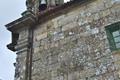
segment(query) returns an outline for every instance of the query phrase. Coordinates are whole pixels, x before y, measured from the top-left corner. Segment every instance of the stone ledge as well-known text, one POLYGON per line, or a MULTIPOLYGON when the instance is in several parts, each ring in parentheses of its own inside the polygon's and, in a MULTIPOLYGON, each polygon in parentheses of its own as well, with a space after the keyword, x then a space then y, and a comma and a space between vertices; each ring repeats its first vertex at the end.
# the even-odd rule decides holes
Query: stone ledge
POLYGON ((30 26, 35 23, 34 17, 29 15, 28 16, 24 16, 6 25, 5 25, 9 31, 13 32, 14 31, 17 29, 21 28, 22 27, 30 26))
POLYGON ((24 42, 18 45, 15 45, 15 50, 20 50, 29 46, 29 43, 28 42, 24 42))
POLYGON ((16 45, 12 43, 11 43, 7 45, 7 48, 13 51, 16 51, 14 47, 16 45))
POLYGON ((13 50, 11 51, 16 51, 16 50, 15 46, 18 44, 16 44, 18 39, 19 34, 17 31, 21 28, 26 27, 32 27, 32 25, 34 25, 36 21, 36 19, 33 13, 29 11, 26 11, 22 17, 6 25, 5 25, 8 30, 12 32, 12 43, 11 43, 7 45, 8 49, 13 50), (18 34, 17 36, 14 34, 18 34), (25 14, 26 14, 26 15, 25 16, 25 14))

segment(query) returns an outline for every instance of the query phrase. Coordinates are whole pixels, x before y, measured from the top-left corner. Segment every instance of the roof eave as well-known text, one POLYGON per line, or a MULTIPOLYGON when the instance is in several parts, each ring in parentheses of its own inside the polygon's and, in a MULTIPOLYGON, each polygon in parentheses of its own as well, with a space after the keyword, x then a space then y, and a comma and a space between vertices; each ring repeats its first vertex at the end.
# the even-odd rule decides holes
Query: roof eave
POLYGON ((16 42, 17 44, 16 34, 19 34, 17 31, 22 28, 27 27, 32 27, 33 24, 35 24, 36 20, 35 16, 32 14, 29 14, 25 15, 18 19, 12 22, 7 24, 8 25, 5 25, 8 30, 11 31, 12 35, 12 42, 6 46, 8 47, 7 48, 11 50, 12 51, 16 51, 15 46, 17 45, 16 42))

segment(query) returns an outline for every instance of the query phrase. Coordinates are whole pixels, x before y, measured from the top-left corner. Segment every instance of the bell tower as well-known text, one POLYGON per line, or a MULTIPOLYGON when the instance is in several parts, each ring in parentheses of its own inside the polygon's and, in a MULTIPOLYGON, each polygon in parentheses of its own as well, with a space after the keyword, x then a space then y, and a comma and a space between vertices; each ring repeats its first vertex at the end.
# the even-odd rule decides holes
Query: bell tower
POLYGON ((48 9, 52 7, 52 8, 56 6, 58 6, 64 4, 64 0, 39 0, 39 11, 42 11, 48 9))
POLYGON ((56 6, 60 5, 64 3, 64 0, 47 0, 48 6, 56 6))
POLYGON ((47 9, 53 8, 53 7, 62 5, 63 3, 64 5, 64 0, 26 0, 26 1, 27 10, 31 10, 31 11, 36 14, 47 9))
POLYGON ((45 0, 41 0, 39 6, 39 11, 45 11, 43 10, 47 9, 47 1, 45 0))

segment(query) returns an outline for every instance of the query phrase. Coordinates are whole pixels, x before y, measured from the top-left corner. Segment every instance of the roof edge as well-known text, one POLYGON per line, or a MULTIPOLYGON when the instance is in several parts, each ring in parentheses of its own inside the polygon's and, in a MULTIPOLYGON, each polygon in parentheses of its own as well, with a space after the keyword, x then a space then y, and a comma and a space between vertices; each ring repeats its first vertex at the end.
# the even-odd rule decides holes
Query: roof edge
POLYGON ((21 17, 18 19, 5 25, 5 26, 9 31, 14 32, 14 29, 17 29, 19 25, 19 27, 24 27, 26 25, 31 25, 31 24, 35 23, 36 18, 35 18, 34 14, 29 11, 25 11, 24 13, 23 11, 22 17, 21 17), (27 22, 32 23, 30 24, 25 24, 25 22, 27 22), (22 25, 23 24, 25 25, 22 25))
MULTIPOLYGON (((40 23, 45 21, 49 18, 48 17, 55 17, 53 16, 63 13, 61 14, 65 13, 62 11, 67 11, 68 10, 69 11, 68 7, 69 8, 74 7, 80 5, 81 5, 87 2, 93 1, 95 0, 74 0, 69 2, 68 2, 62 5, 57 6, 53 8, 48 9, 42 12, 39 12, 38 17, 38 22, 40 23), (73 6, 74 5, 76 6, 73 6), (42 19, 42 20, 41 21, 41 19, 42 19)), ((50 18, 50 19, 51 19, 52 18, 50 18)))

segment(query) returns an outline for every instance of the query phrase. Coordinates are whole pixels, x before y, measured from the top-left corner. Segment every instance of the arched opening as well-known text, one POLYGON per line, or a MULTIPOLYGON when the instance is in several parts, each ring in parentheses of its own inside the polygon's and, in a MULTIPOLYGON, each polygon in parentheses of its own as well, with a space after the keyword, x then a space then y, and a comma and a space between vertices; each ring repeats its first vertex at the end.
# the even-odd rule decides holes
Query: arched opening
POLYGON ((64 3, 67 3, 68 2, 72 0, 64 0, 64 3))
POLYGON ((42 0, 38 3, 40 3, 39 7, 39 11, 44 11, 47 7, 47 1, 46 0, 42 0))
POLYGON ((54 7, 60 5, 61 5, 68 2, 69 2, 74 0, 39 0, 39 11, 43 11, 47 9, 48 8, 54 7))

